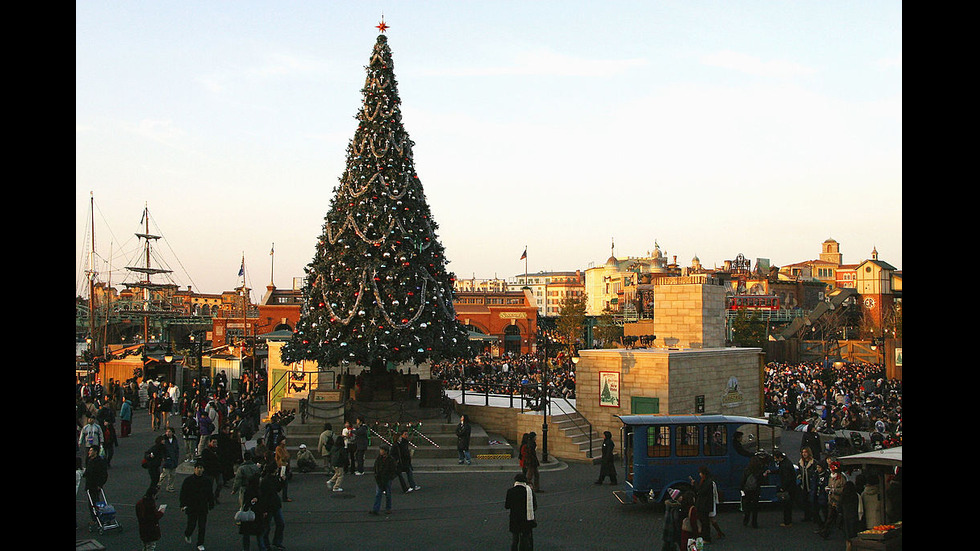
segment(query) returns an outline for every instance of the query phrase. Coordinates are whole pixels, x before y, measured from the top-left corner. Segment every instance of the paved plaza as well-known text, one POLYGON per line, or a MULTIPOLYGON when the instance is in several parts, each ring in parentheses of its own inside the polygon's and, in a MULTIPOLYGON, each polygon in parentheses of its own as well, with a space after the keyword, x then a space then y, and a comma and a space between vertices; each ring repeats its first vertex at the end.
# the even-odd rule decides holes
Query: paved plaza
MULTIPOLYGON (((415 478, 422 490, 403 495, 395 480, 392 515, 368 515, 376 492, 372 473, 345 476, 343 493, 328 492, 325 473, 295 473, 288 492, 293 501, 284 503, 285 529, 284 546, 290 551, 349 549, 457 550, 509 549, 508 512, 503 506, 505 494, 519 469, 516 460, 475 460, 467 470, 417 469, 415 478)), ((651 505, 623 505, 612 495, 617 486, 594 484, 599 466, 551 460, 553 465, 542 467, 542 491, 538 495, 538 528, 533 532, 536 550, 661 549, 662 508, 651 505)), ((150 432, 146 410, 137 410, 134 420, 134 431, 116 450, 105 491, 108 499, 117 509, 121 529, 101 534, 88 532, 87 502, 82 488, 76 495, 76 540, 94 539, 110 550, 140 550, 135 504, 149 484, 147 473, 139 465, 142 454, 157 433, 150 432)), ((737 508, 724 508, 718 520, 727 537, 708 545, 708 549, 747 550, 839 550, 845 547, 844 537, 838 530, 827 541, 814 534, 814 524, 799 522, 788 528, 780 528, 781 514, 774 506, 763 506, 759 529, 743 528, 737 508)), ((242 547, 233 518, 238 498, 227 489, 221 492, 220 503, 209 515, 206 545, 207 551, 236 551, 242 547)), ((158 501, 169 506, 161 522, 163 537, 157 549, 193 551, 196 546, 183 541, 186 517, 177 506, 177 494, 162 491, 158 501)), ((791 453, 795 445, 787 441, 783 446, 791 453)), ((177 488, 186 474, 178 474, 177 488)))

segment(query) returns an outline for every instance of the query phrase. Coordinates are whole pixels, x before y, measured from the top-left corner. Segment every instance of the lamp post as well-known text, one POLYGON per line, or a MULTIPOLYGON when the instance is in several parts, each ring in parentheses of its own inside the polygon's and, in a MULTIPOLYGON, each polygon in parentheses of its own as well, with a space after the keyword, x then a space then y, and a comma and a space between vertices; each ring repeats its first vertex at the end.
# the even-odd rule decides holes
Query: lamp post
POLYGON ((173 346, 169 345, 164 355, 164 359, 166 363, 169 376, 169 384, 172 384, 176 382, 176 376, 172 362, 174 358, 172 347, 173 346))
POLYGON ((191 346, 196 358, 196 391, 201 392, 201 380, 200 382, 203 359, 202 361, 203 347, 203 336, 199 336, 200 331, 193 331, 189 337, 191 346))
POLYGON ((550 342, 550 337, 547 330, 540 330, 539 335, 542 339, 544 347, 543 359, 542 363, 543 375, 542 392, 540 405, 542 414, 542 463, 549 463, 548 448, 548 408, 550 401, 548 394, 548 350, 550 342))

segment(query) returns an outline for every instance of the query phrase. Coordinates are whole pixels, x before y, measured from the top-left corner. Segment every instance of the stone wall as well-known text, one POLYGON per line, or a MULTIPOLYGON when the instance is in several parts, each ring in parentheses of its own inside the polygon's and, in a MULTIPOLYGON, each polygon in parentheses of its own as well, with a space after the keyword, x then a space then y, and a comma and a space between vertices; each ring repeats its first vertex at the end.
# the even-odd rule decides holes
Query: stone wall
POLYGON ((674 283, 668 278, 654 287, 654 332, 657 345, 681 348, 716 348, 725 346, 725 288, 720 285, 707 283, 674 283))
POLYGON ((592 424, 599 434, 607 429, 617 435, 622 424, 615 416, 633 414, 634 398, 652 398, 658 400, 658 414, 686 414, 697 413, 698 404, 703 402, 703 413, 718 413, 734 415, 761 416, 762 408, 763 357, 759 348, 717 348, 678 350, 656 349, 616 349, 580 351, 580 360, 576 367, 576 407, 592 424), (619 379, 618 407, 611 407, 600 403, 603 390, 601 383, 603 373, 610 374, 613 380, 619 379))

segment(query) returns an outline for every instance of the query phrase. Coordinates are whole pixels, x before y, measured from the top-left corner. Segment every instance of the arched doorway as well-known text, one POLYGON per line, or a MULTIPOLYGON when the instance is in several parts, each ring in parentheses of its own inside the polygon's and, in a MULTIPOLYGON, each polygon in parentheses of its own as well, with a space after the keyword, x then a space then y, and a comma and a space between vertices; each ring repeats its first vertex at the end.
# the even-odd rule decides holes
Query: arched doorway
POLYGON ((521 345, 522 337, 520 332, 520 328, 516 325, 508 325, 504 331, 504 354, 521 355, 521 345))

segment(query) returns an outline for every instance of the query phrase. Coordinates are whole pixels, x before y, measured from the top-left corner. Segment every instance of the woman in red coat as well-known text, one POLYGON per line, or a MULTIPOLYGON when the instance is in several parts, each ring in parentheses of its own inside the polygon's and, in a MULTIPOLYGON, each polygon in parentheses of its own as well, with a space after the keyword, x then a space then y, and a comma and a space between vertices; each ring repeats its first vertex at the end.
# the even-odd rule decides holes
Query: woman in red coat
POLYGON ((155 550, 157 542, 161 539, 161 531, 159 523, 160 518, 163 516, 165 505, 158 507, 155 500, 155 496, 157 492, 157 487, 151 485, 143 497, 136 504, 136 513, 138 521, 140 539, 143 543, 143 551, 151 551, 155 550))

